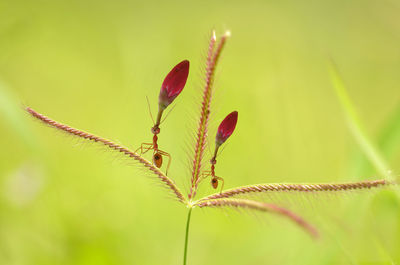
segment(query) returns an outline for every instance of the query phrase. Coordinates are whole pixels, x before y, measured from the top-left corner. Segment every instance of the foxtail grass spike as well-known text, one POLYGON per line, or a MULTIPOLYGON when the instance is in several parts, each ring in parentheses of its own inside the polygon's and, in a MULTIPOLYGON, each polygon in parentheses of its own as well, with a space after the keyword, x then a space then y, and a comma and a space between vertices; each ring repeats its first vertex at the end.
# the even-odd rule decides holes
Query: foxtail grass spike
POLYGON ((203 156, 206 145, 206 139, 207 135, 209 118, 210 114, 210 108, 212 95, 213 85, 215 70, 218 60, 223 49, 225 45, 226 41, 230 34, 227 33, 222 36, 221 39, 215 48, 216 40, 215 32, 213 32, 209 45, 206 67, 205 85, 203 91, 203 99, 201 105, 199 123, 197 131, 195 149, 194 153, 192 174, 191 181, 191 186, 188 198, 192 200, 196 193, 197 185, 200 174, 202 163, 203 156))
POLYGON ((179 189, 170 178, 169 178, 155 166, 150 162, 138 154, 130 150, 111 141, 97 136, 80 130, 76 129, 64 124, 55 121, 51 119, 44 115, 37 112, 31 108, 27 106, 26 111, 34 117, 40 120, 46 124, 52 127, 60 130, 72 135, 85 139, 101 143, 116 151, 118 151, 132 158, 140 163, 145 167, 149 169, 154 174, 171 190, 180 202, 185 203, 187 202, 183 195, 179 189))
POLYGON ((201 208, 208 207, 229 207, 244 208, 262 211, 276 213, 283 216, 288 218, 293 221, 308 232, 312 237, 316 238, 318 237, 318 233, 317 229, 307 222, 301 217, 290 211, 284 208, 277 206, 273 204, 259 202, 257 201, 242 199, 216 199, 210 200, 200 201, 194 205, 201 208))
POLYGON ((358 190, 376 188, 396 184, 383 179, 379 180, 373 180, 356 182, 342 183, 333 183, 311 184, 279 184, 269 183, 245 186, 223 191, 225 192, 213 194, 205 197, 200 200, 205 200, 223 198, 227 198, 235 196, 248 194, 252 193, 269 192, 326 192, 343 191, 358 190))

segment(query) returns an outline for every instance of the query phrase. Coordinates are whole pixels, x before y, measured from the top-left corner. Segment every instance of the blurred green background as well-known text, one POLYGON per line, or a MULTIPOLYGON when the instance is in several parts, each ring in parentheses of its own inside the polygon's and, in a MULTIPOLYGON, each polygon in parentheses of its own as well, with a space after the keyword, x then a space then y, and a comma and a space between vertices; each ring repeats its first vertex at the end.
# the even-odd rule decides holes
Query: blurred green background
MULTIPOLYGON (((172 155, 171 176, 186 192, 190 177, 190 153, 196 128, 204 62, 209 34, 214 27, 220 35, 227 29, 232 32, 217 71, 210 137, 211 144, 218 124, 231 110, 239 110, 238 127, 218 161, 217 174, 224 178, 226 188, 253 183, 276 182, 337 182, 389 177, 370 162, 350 130, 346 118, 347 113, 336 95, 328 70, 329 58, 335 60, 366 134, 377 148, 395 177, 400 173, 400 19, 400 0, 337 1, 131 1, 38 1, 0 0, 0 264, 181 264, 187 209, 168 197, 167 193, 137 165, 108 151, 46 127, 23 112, 22 106, 27 105, 61 122, 119 142, 133 149, 151 140, 150 128, 152 124, 147 108, 146 95, 155 113, 159 89, 164 77, 175 64, 184 59, 191 60, 191 71, 185 90, 177 99, 175 108, 163 125, 159 144, 172 155)), ((270 214, 211 209, 193 210, 187 264, 398 264, 400 259, 400 199, 395 191, 388 190, 379 192, 270 196, 261 196, 256 199, 280 203, 305 217, 320 229, 321 239, 315 242, 303 231, 288 221, 270 214)), ((213 192, 206 182, 199 194, 213 192)))

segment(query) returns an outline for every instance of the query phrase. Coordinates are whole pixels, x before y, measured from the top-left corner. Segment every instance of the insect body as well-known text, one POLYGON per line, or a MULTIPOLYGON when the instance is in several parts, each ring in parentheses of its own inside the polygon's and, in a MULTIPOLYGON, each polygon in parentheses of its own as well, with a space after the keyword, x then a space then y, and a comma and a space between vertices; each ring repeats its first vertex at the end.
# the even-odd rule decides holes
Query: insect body
POLYGON ((166 170, 167 175, 171 160, 171 155, 168 153, 159 149, 157 141, 158 141, 158 136, 157 136, 160 132, 160 127, 159 127, 162 122, 161 118, 164 111, 182 91, 186 83, 189 71, 189 61, 185 60, 175 66, 169 73, 164 80, 163 84, 162 84, 159 96, 158 113, 156 122, 153 121, 154 125, 151 130, 153 137, 153 143, 142 143, 140 147, 136 151, 137 153, 140 149, 140 154, 144 154, 150 150, 153 150, 153 163, 156 167, 160 168, 163 163, 163 156, 168 156, 168 164, 166 170))
POLYGON ((215 175, 215 169, 216 159, 218 152, 220 146, 228 139, 235 129, 238 117, 238 113, 239 112, 235 111, 231 113, 221 122, 221 123, 218 129, 216 137, 216 142, 214 154, 211 160, 210 159, 211 166, 211 170, 209 171, 203 172, 202 177, 202 179, 206 178, 211 175, 211 184, 214 189, 218 189, 218 182, 222 180, 221 191, 219 192, 222 192, 224 184, 224 179, 215 175))
POLYGON ((211 184, 214 189, 217 189, 219 184, 219 181, 222 181, 220 192, 222 192, 224 184, 224 179, 215 175, 215 168, 216 160, 214 159, 212 160, 211 161, 211 171, 209 171, 209 173, 211 177, 211 184))
POLYGON ((219 184, 219 181, 222 181, 220 192, 221 194, 224 186, 224 179, 221 177, 216 176, 215 171, 216 157, 216 152, 215 154, 211 160, 210 159, 211 167, 210 171, 206 171, 202 173, 202 179, 204 179, 210 176, 211 178, 211 186, 215 189, 217 189, 219 184))
POLYGON ((140 154, 144 154, 151 150, 153 150, 153 157, 152 155, 153 164, 157 166, 155 167, 161 168, 161 167, 163 163, 163 156, 169 157, 168 158, 168 162, 166 170, 166 174, 168 173, 169 165, 170 167, 171 158, 170 154, 166 152, 159 149, 157 141, 158 141, 158 135, 160 131, 160 129, 156 125, 152 128, 153 136, 153 142, 151 143, 142 143, 140 148, 139 148, 135 151, 137 152, 140 150, 140 154))

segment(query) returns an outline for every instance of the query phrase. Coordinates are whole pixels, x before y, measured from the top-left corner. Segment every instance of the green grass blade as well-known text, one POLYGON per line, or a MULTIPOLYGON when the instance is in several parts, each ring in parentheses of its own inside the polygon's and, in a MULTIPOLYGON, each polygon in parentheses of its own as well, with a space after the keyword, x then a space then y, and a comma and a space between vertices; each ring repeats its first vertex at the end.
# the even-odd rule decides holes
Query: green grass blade
POLYGON ((15 132, 24 143, 32 151, 37 149, 36 140, 32 134, 30 128, 26 123, 27 117, 23 110, 22 106, 17 97, 10 92, 11 91, 5 83, 0 80, 0 108, 1 122, 4 123, 5 127, 15 132))
POLYGON ((379 151, 369 139, 365 130, 360 120, 344 84, 335 65, 332 61, 329 66, 330 74, 332 83, 335 89, 336 94, 341 104, 347 119, 350 130, 361 149, 380 174, 385 177, 392 178, 389 175, 390 169, 387 163, 379 151))
POLYGON ((395 154, 396 150, 399 150, 400 144, 400 104, 388 120, 385 125, 381 131, 378 141, 378 145, 383 154, 390 160, 395 154))
MULTIPOLYGON (((377 145, 383 156, 389 161, 396 155, 396 151, 400 150, 400 104, 397 108, 389 117, 385 122, 380 131, 377 140, 377 145)), ((354 175, 361 175, 370 174, 372 169, 371 165, 360 150, 357 150, 354 156, 354 160, 353 165, 355 166, 354 171, 354 175)))

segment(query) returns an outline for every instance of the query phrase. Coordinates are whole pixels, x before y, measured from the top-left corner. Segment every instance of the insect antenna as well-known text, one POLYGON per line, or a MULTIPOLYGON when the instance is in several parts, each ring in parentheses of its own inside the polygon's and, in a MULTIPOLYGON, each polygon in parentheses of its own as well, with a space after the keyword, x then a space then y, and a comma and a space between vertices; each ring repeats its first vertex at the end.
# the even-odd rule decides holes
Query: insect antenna
POLYGON ((223 145, 221 149, 218 150, 218 156, 221 156, 226 147, 230 144, 228 142, 227 144, 223 145))
POLYGON ((174 108, 175 108, 176 104, 174 105, 173 105, 165 116, 161 121, 160 124, 162 124, 166 119, 174 108))
POLYGON ((147 104, 148 106, 148 110, 154 126, 154 124, 155 124, 153 116, 151 110, 150 103, 147 95, 146 97, 147 104))

